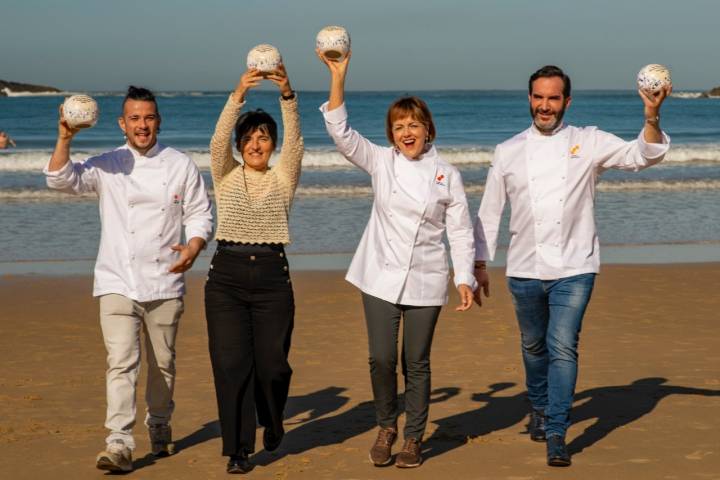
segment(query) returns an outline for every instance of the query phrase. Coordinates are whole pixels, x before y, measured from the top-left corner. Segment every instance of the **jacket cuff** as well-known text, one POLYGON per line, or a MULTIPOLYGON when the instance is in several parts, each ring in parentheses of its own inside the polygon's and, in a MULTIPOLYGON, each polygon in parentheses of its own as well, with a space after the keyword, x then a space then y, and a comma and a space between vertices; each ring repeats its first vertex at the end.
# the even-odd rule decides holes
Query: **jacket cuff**
POLYGON ((669 150, 671 139, 663 130, 662 135, 662 143, 649 143, 645 141, 644 136, 645 128, 643 128, 640 133, 637 140, 639 149, 641 156, 647 159, 654 159, 665 155, 669 150))
POLYGON ((457 289, 458 285, 464 284, 468 285, 474 291, 478 288, 478 284, 474 276, 475 275, 464 273, 456 273, 454 277, 454 283, 457 289))
POLYGON ((346 108, 345 103, 336 108, 332 110, 328 110, 329 102, 326 102, 321 105, 319 109, 323 114, 325 121, 332 124, 338 124, 346 121, 348 116, 346 108))

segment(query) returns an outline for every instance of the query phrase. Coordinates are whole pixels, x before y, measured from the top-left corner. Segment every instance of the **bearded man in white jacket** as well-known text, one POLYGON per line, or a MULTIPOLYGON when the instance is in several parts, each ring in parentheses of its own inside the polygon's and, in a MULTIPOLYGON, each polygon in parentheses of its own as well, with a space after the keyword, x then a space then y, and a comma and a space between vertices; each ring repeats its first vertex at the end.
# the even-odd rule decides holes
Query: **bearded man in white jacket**
POLYGON ((547 441, 547 463, 552 466, 569 466, 571 461, 565 442, 577 375, 578 341, 583 317, 594 286, 595 276, 599 271, 599 245, 594 216, 595 187, 599 176, 609 168, 636 171, 658 164, 668 151, 670 139, 659 127, 660 106, 671 91, 670 85, 655 93, 639 92, 644 105, 644 126, 636 140, 628 141, 593 127, 573 127, 562 123, 563 116, 571 101, 571 79, 557 66, 544 66, 530 77, 528 87, 532 125, 526 130, 497 146, 475 225, 476 256, 475 275, 480 286, 475 295, 476 302, 481 304, 480 291, 488 292, 489 282, 485 262, 494 258, 500 221, 506 200, 511 203, 510 234, 506 274, 521 333, 521 343, 528 395, 532 408, 528 430, 533 441, 547 441))

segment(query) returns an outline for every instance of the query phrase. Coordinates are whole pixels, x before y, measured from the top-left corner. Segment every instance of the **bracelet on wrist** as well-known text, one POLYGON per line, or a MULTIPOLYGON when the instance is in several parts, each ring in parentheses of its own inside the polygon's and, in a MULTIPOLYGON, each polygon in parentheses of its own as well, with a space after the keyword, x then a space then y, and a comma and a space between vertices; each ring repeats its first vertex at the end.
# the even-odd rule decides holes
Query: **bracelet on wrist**
POLYGON ((291 100, 295 98, 295 91, 293 90, 291 90, 290 94, 287 95, 281 94, 281 98, 284 100, 291 100))
POLYGON ((475 263, 474 267, 477 271, 477 269, 482 270, 486 270, 487 268, 486 264, 484 263, 475 263))

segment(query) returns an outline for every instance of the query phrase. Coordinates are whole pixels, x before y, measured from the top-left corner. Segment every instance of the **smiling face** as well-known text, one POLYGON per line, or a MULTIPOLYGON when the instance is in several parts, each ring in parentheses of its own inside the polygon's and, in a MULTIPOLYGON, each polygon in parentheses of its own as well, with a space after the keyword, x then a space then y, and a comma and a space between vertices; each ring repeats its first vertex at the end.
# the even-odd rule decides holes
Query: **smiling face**
POLYGON ((127 99, 123 107, 123 114, 118 121, 120 127, 126 136, 129 145, 144 156, 156 143, 161 120, 155 102, 144 100, 127 99))
POLYGON ((428 129, 425 124, 410 115, 397 119, 392 122, 391 128, 394 144, 398 150, 408 158, 413 159, 417 159, 424 151, 428 134, 428 129))
POLYGON ((251 131, 245 133, 239 140, 238 146, 244 162, 246 166, 258 171, 266 171, 270 158, 275 148, 273 140, 267 129, 261 126, 251 131))
POLYGON ((529 95, 530 111, 534 124, 539 131, 546 135, 550 135, 561 123, 565 112, 571 101, 571 97, 565 98, 563 93, 564 85, 563 79, 558 76, 536 78, 532 83, 532 90, 529 95))

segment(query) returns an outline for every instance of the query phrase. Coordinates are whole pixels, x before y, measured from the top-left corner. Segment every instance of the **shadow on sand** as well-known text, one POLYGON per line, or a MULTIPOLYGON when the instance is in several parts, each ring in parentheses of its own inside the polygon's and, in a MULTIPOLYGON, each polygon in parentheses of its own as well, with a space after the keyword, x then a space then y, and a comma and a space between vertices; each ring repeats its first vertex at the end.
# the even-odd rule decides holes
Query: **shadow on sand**
MULTIPOLYGON (((571 454, 577 454, 601 440, 614 430, 635 421, 652 411, 662 399, 670 395, 687 395, 720 396, 720 390, 714 390, 668 385, 664 385, 667 379, 654 377, 639 379, 628 385, 598 387, 575 394, 575 402, 586 401, 572 410, 571 420, 578 423, 593 418, 598 419, 583 431, 580 435, 569 442, 568 449, 571 454)), ((514 383, 498 383, 490 385, 488 391, 477 393, 472 396, 472 400, 484 403, 480 408, 434 421, 439 427, 425 443, 425 458, 429 459, 461 446, 471 438, 478 437, 511 427, 521 422, 527 415, 529 408, 525 392, 510 396, 499 396, 498 393, 514 386, 514 383)))

